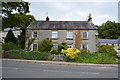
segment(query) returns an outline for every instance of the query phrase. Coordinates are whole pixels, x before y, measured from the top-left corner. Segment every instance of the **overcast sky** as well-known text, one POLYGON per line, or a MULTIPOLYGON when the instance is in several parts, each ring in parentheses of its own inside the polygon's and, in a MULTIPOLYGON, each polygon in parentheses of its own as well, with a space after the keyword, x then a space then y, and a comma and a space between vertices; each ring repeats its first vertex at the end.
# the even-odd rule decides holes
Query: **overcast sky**
POLYGON ((34 17, 38 20, 45 20, 46 16, 46 12, 48 12, 48 15, 50 19, 50 21, 86 21, 89 14, 93 15, 92 16, 93 22, 95 25, 102 25, 100 24, 104 23, 109 20, 112 21, 118 22, 118 4, 117 0, 116 2, 93 2, 95 1, 89 2, 91 1, 87 2, 88 1, 84 2, 80 2, 82 1, 76 2, 72 1, 71 3, 70 1, 64 2, 45 2, 37 1, 33 2, 35 1, 30 1, 31 5, 30 3, 30 14, 35 16, 34 17))

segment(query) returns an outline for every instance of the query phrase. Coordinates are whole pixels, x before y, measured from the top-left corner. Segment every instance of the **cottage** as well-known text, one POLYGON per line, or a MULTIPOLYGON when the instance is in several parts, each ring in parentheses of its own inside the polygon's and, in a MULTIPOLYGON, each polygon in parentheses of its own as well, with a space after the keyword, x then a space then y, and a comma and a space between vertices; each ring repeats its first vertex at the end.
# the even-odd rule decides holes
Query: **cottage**
POLYGON ((98 39, 98 44, 101 45, 109 45, 113 46, 116 52, 118 52, 119 57, 120 55, 120 37, 117 39, 98 39))
POLYGON ((38 42, 42 41, 43 39, 48 38, 52 39, 52 42, 55 48, 56 46, 57 48, 58 44, 59 44, 63 42, 63 41, 67 43, 68 45, 68 47, 80 49, 83 49, 90 50, 90 52, 95 52, 97 49, 97 34, 96 36, 97 32, 98 34, 96 26, 90 21, 49 21, 49 20, 48 16, 45 21, 35 21, 30 24, 27 29, 26 36, 26 49, 27 47, 27 46, 29 39, 33 38, 37 38, 36 39, 32 45, 31 44, 31 49, 33 50, 37 50, 38 46, 38 42))

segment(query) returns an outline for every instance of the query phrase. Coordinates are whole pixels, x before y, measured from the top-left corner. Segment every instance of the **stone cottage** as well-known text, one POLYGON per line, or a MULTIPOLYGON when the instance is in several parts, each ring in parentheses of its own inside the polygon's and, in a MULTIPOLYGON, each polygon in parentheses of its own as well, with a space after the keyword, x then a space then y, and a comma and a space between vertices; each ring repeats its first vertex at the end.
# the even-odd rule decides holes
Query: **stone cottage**
POLYGON ((38 46, 38 42, 39 42, 45 39, 45 38, 49 38, 52 39, 52 42, 55 48, 56 46, 57 48, 58 44, 59 44, 63 42, 63 41, 67 43, 68 47, 72 48, 83 49, 89 50, 91 52, 95 52, 97 49, 97 34, 98 32, 96 26, 90 21, 49 21, 49 19, 47 16, 46 20, 42 21, 37 21, 33 22, 28 26, 26 34, 26 48, 29 40, 29 39, 33 38, 37 38, 36 39, 32 45, 31 44, 31 49, 33 50, 37 50, 38 46))

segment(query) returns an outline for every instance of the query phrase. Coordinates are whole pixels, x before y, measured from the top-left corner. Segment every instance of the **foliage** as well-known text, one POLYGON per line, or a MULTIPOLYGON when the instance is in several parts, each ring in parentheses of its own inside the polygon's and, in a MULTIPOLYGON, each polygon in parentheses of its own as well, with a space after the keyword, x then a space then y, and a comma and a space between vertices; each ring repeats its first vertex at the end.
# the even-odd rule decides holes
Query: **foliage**
POLYGON ((31 40, 30 38, 28 42, 28 46, 27 50, 31 50, 30 47, 33 42, 34 42, 35 38, 31 38, 31 40))
POLYGON ((53 47, 52 40, 48 38, 45 39, 41 42, 38 44, 38 51, 43 52, 50 52, 52 47, 53 47))
MULTIPOLYGON (((11 28, 12 26, 18 26, 21 27, 22 32, 21 32, 20 36, 19 35, 17 40, 17 46, 19 46, 21 49, 24 49, 25 48, 25 34, 26 34, 26 28, 27 28, 27 26, 32 22, 35 21, 35 18, 31 15, 22 14, 23 15, 17 13, 17 14, 14 14, 15 20, 16 22, 14 23, 13 22, 11 23, 11 28)), ((11 21, 11 19, 14 19, 14 18, 10 18, 10 21, 11 21)), ((8 25, 10 27, 9 25, 9 22, 8 25)), ((8 21, 7 21, 8 22, 8 21)))
POLYGON ((66 49, 68 50, 64 50, 62 49, 61 53, 63 53, 67 58, 68 59, 76 59, 77 58, 79 53, 81 53, 78 49, 70 48, 66 49))
POLYGON ((116 58, 110 54, 104 53, 91 53, 87 54, 81 53, 80 55, 79 53, 78 59, 77 57, 76 62, 83 63, 89 63, 102 64, 115 64, 116 62, 116 58))
POLYGON ((35 18, 31 15, 22 14, 22 15, 18 13, 15 14, 11 14, 10 18, 9 16, 5 21, 4 19, 3 28, 8 27, 12 28, 13 27, 17 26, 18 27, 25 27, 26 28, 31 22, 35 21, 35 18), (14 21, 14 22, 13 23, 13 21, 14 21), (4 23, 5 23, 5 24, 4 25, 4 23))
POLYGON ((7 34, 5 39, 5 43, 8 43, 10 41, 14 43, 15 45, 16 41, 16 36, 15 38, 14 34, 11 29, 10 29, 7 34))
POLYGON ((3 22, 2 29, 4 29, 10 27, 10 28, 15 27, 21 27, 22 32, 20 36, 18 37, 17 42, 17 46, 18 46, 22 49, 26 48, 25 47, 25 36, 26 28, 31 22, 35 21, 35 20, 34 16, 25 14, 29 12, 29 6, 30 4, 29 3, 24 1, 20 2, 11 2, 3 1, 2 4, 2 15, 3 13, 2 20, 2 24, 3 22), (13 11, 15 12, 17 13, 13 13, 13 11))
POLYGON ((82 53, 86 54, 89 53, 91 52, 89 50, 82 49, 80 50, 81 52, 82 53))
MULTIPOLYGON (((11 25, 11 24, 5 21, 10 17, 11 17, 11 16, 13 13, 13 11, 17 13, 24 14, 28 13, 29 11, 29 6, 30 4, 29 3, 24 1, 18 2, 11 2, 4 0, 2 3, 2 16, 3 14, 2 18, 3 28, 4 28, 8 27, 4 25, 8 24, 11 25)), ((16 21, 15 19, 14 21, 16 21)), ((13 21, 13 20, 12 19, 12 21, 13 21)), ((14 26, 13 25, 13 27, 14 27, 14 26)))
POLYGON ((58 49, 59 48, 53 47, 50 53, 53 54, 59 55, 57 54, 59 54, 58 49))
POLYGON ((113 46, 107 45, 98 45, 98 52, 101 53, 105 53, 110 54, 114 56, 118 55, 116 54, 118 53, 114 50, 113 46))
POLYGON ((67 49, 68 47, 66 42, 62 42, 62 43, 58 45, 58 51, 60 54, 62 49, 67 49))
POLYGON ((116 38, 120 37, 120 30, 119 23, 117 23, 110 21, 106 21, 108 22, 104 23, 100 26, 98 26, 99 38, 108 39, 118 39, 116 38))
POLYGON ((47 60, 50 55, 49 53, 42 52, 36 51, 32 51, 18 50, 10 50, 9 54, 9 58, 16 59, 22 59, 35 60, 47 60))
POLYGON ((13 10, 14 11, 21 13, 28 13, 29 11, 29 6, 30 4, 29 3, 24 1, 18 2, 9 2, 8 0, 8 2, 4 0, 2 3, 2 9, 3 13, 1 13, 5 15, 3 16, 7 16, 11 14, 12 14, 13 10))
POLYGON ((7 51, 11 50, 15 48, 14 45, 14 43, 13 43, 9 41, 10 42, 4 43, 2 45, 2 49, 6 51, 7 51))

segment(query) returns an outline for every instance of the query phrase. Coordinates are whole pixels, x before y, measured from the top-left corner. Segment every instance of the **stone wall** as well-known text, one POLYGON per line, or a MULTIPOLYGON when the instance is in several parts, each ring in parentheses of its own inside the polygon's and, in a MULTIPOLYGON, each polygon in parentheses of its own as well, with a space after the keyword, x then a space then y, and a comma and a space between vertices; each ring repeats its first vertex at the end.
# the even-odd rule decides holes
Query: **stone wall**
MULTIPOLYGON (((59 44, 63 41, 68 43, 66 44, 72 44, 74 48, 76 48, 80 49, 82 43, 83 45, 84 43, 88 44, 88 48, 90 51, 91 52, 95 52, 97 49, 96 44, 97 46, 97 39, 95 34, 98 32, 95 30, 72 30, 73 32, 73 40, 68 40, 66 39, 67 35, 67 31, 69 30, 57 30, 58 32, 58 39, 56 40, 52 40, 53 43, 55 43, 59 44), (81 37, 81 32, 84 31, 88 31, 88 39, 87 40, 83 40, 81 37), (76 37, 76 33, 80 33, 77 35, 76 37), (77 47, 75 46, 77 43, 77 47), (78 36, 80 37, 77 37, 78 36)), ((38 37, 36 39, 34 43, 37 43, 42 41, 46 38, 50 38, 51 40, 52 36, 52 31, 54 30, 27 30, 26 35, 26 46, 27 48, 28 40, 32 38, 33 38, 33 32, 37 32, 38 33, 38 37)))

